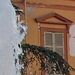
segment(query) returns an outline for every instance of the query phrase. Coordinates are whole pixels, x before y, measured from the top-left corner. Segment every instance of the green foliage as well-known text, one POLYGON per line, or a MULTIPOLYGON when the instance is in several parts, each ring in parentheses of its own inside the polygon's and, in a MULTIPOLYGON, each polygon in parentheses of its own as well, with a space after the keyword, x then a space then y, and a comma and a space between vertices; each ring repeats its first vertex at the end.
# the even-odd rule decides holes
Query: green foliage
POLYGON ((57 53, 52 51, 53 50, 49 50, 49 48, 41 47, 33 45, 26 44, 22 44, 21 46, 23 51, 22 50, 23 53, 19 55, 19 57, 20 61, 24 64, 24 68, 27 67, 29 62, 27 56, 28 53, 31 52, 37 57, 35 58, 38 58, 41 62, 40 61, 41 66, 41 70, 42 70, 46 71, 49 75, 53 73, 65 75, 70 75, 70 71, 73 70, 75 70, 75 69, 71 67, 68 63, 68 62, 65 61, 62 56, 57 53))

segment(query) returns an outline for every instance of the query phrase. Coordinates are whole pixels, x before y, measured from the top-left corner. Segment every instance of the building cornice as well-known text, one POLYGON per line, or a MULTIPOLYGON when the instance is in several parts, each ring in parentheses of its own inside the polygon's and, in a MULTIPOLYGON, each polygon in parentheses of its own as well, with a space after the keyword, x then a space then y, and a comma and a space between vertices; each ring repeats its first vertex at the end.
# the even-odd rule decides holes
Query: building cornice
POLYGON ((55 9, 64 10, 75 11, 75 6, 68 5, 64 5, 54 4, 47 4, 34 2, 28 2, 26 3, 28 7, 29 7, 42 8, 44 8, 55 9))

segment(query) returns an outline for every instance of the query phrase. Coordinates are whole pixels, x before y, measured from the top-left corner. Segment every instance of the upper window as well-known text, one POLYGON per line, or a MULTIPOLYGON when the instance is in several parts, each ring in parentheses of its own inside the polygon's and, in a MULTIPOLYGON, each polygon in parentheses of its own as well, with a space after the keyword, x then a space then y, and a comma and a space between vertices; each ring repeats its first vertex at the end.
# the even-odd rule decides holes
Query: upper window
POLYGON ((56 52, 62 56, 64 58, 65 58, 66 61, 67 59, 67 31, 64 29, 63 29, 58 28, 60 29, 56 28, 52 29, 54 28, 49 28, 41 27, 40 32, 40 45, 45 47, 49 47, 50 49, 51 50, 56 52))
POLYGON ((44 32, 44 45, 45 47, 49 47, 50 49, 51 50, 52 50, 58 53, 63 56, 64 54, 64 33, 54 32, 44 32))
POLYGON ((67 27, 73 23, 72 21, 57 13, 53 12, 50 13, 46 14, 45 14, 37 18, 35 18, 35 21, 40 25, 38 25, 40 29, 40 45, 43 46, 51 48, 49 49, 55 51, 65 58, 66 60, 67 58, 67 48, 68 50, 67 45, 67 33, 69 29, 69 27, 67 27))

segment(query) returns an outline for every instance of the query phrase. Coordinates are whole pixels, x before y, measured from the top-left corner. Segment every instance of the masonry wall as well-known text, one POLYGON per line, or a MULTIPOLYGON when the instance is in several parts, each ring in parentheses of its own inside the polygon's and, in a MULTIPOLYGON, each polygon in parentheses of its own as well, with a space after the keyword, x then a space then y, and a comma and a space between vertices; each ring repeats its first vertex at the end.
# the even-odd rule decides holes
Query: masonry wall
MULTIPOLYGON (((40 40, 40 35, 38 25, 34 20, 34 18, 38 17, 36 16, 42 16, 40 15, 46 14, 51 12, 55 12, 73 21, 75 21, 75 16, 74 18, 75 14, 74 15, 75 11, 67 11, 54 9, 49 9, 45 8, 47 9, 41 8, 35 8, 37 9, 33 8, 34 9, 36 10, 31 14, 28 15, 28 20, 27 18, 28 22, 28 32, 26 42, 31 44, 40 45, 40 41, 39 38, 40 40), (40 10, 41 10, 41 11, 40 12, 40 10), (38 13, 38 11, 39 11, 39 12, 38 13)), ((67 40, 68 48, 68 60, 69 64, 75 68, 75 57, 72 57, 69 52, 69 43, 68 45, 69 41, 69 33, 67 33, 67 35, 68 39, 67 37, 68 42, 67 40)), ((72 75, 74 75, 75 73, 75 72, 72 72, 72 75)))

